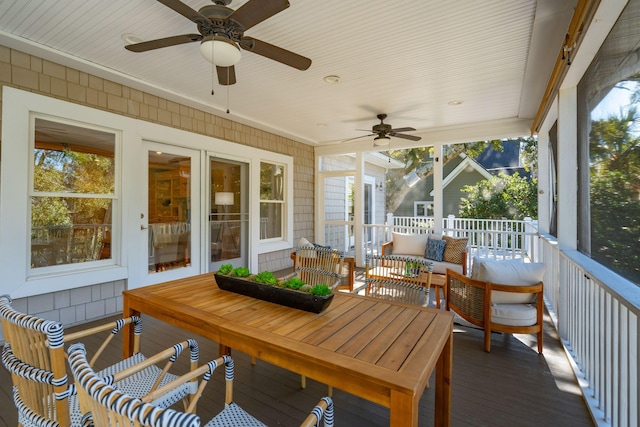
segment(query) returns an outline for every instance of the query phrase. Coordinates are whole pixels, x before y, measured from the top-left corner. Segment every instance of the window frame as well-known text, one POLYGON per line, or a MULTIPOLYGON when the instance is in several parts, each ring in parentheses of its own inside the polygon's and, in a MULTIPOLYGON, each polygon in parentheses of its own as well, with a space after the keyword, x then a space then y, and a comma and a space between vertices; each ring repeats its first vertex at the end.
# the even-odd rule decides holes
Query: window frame
POLYGON ((119 247, 119 243, 115 237, 119 235, 119 230, 114 224, 114 218, 119 216, 119 210, 120 188, 116 185, 120 167, 119 156, 122 136, 118 130, 101 126, 87 124, 64 118, 33 112, 30 116, 29 147, 29 167, 27 203, 28 224, 27 233, 27 243, 28 249, 26 254, 29 259, 27 263, 27 278, 31 278, 54 273, 64 273, 91 268, 115 265, 118 251, 114 249, 119 247), (36 122, 39 119, 61 124, 113 134, 114 140, 114 168, 113 185, 114 191, 110 194, 65 192, 46 192, 35 190, 35 138, 36 122), (31 241, 30 237, 33 230, 32 225, 32 204, 30 200, 34 197, 46 197, 88 199, 106 199, 111 200, 111 257, 107 259, 101 259, 79 263, 69 263, 35 268, 31 266, 31 241))
MULTIPOLYGON (((282 194, 283 200, 277 202, 283 206, 282 211, 282 236, 262 239, 259 230, 257 234, 253 232, 251 234, 258 237, 258 254, 280 250, 291 249, 293 245, 293 158, 282 154, 265 152, 254 162, 251 175, 252 177, 250 185, 254 185, 258 188, 250 194, 258 194, 253 198, 252 215, 252 223, 261 226, 260 209, 261 204, 266 201, 261 199, 260 190, 261 181, 260 174, 262 163, 269 163, 283 168, 282 194)), ((270 199, 265 202, 274 202, 270 199)))
POLYGON ((17 298, 78 288, 96 284, 126 279, 128 274, 127 267, 122 257, 122 222, 121 177, 123 160, 121 155, 125 129, 129 126, 125 117, 33 93, 4 86, 2 97, 2 166, 0 170, 0 216, 3 220, 0 224, 0 265, 5 279, 0 285, 0 294, 10 294, 13 298, 17 298), (33 161, 35 117, 67 124, 115 133, 114 171, 115 177, 114 195, 117 201, 112 208, 111 259, 68 264, 31 269, 31 200, 34 168, 33 161))

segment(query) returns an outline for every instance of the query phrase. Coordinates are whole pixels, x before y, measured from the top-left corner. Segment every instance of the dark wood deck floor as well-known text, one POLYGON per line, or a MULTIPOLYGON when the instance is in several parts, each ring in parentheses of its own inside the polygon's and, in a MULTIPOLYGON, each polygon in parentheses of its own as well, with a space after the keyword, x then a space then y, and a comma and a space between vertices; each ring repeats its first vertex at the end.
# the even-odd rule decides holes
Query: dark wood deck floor
MULTIPOLYGON (((593 424, 566 357, 553 330, 547 320, 543 356, 536 354, 533 336, 493 334, 491 353, 483 352, 481 331, 460 326, 455 327, 453 353, 452 426, 589 426, 593 424)), ((268 425, 294 426, 299 424, 316 401, 326 393, 326 386, 309 379, 306 390, 301 390, 299 376, 261 361, 253 367, 247 355, 235 351, 234 356, 236 369, 235 390, 235 401, 268 425)), ((333 394, 336 407, 336 422, 338 426, 389 426, 389 410, 336 389, 333 394)), ((148 317, 144 319, 143 353, 151 354, 192 335, 148 317)), ((16 410, 11 403, 11 378, 4 369, 0 370, 0 426, 17 426, 16 410)), ((222 375, 218 374, 214 383, 209 385, 198 409, 203 421, 207 421, 222 407, 223 393, 222 375)), ((420 426, 433 425, 434 389, 425 390, 420 405, 420 426)), ((214 358, 218 351, 217 344, 194 336, 200 342, 202 361, 214 358)), ((113 364, 121 354, 119 340, 102 362, 113 364)), ((89 352, 98 345, 91 340, 86 342, 89 352)))

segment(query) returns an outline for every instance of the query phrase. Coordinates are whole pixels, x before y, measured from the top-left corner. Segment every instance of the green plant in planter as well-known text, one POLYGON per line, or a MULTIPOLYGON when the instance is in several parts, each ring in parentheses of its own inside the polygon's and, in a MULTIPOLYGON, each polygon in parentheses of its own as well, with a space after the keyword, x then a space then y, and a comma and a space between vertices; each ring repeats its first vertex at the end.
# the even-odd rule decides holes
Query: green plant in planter
POLYGON ((225 264, 221 265, 217 273, 220 274, 226 275, 230 275, 232 273, 233 269, 233 268, 232 264, 225 264))
POLYGON ((322 296, 330 295, 332 292, 331 288, 329 288, 329 286, 325 284, 319 284, 314 286, 310 289, 309 293, 313 295, 322 296))
POLYGON ((251 275, 250 270, 246 267, 237 267, 235 268, 234 268, 231 274, 232 276, 239 277, 248 277, 251 275))
POLYGON ((279 282, 275 276, 272 272, 268 271, 264 271, 259 273, 254 277, 254 281, 264 284, 269 285, 275 285, 279 282))
POLYGON ((301 290, 302 286, 306 283, 298 277, 297 276, 293 276, 285 281, 284 284, 285 287, 296 290, 301 290))

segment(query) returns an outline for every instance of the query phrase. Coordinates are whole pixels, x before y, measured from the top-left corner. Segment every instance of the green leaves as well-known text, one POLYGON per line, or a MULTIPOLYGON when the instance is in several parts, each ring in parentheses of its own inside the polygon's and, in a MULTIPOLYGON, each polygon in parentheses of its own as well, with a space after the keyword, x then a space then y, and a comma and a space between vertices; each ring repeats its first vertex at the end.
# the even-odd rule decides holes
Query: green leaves
POLYGON ((525 176, 520 178, 519 174, 507 175, 501 172, 499 175, 479 182, 475 185, 462 187, 461 191, 469 194, 461 202, 460 216, 466 218, 501 219, 508 219, 521 220, 526 217, 537 218, 537 179, 528 180, 525 176))

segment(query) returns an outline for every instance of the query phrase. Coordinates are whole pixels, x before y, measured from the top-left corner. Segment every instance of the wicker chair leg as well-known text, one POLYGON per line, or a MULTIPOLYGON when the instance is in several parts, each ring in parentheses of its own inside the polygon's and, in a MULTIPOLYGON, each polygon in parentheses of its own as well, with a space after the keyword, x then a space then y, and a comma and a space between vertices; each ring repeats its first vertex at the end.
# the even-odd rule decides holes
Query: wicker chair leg
POLYGON ((542 327, 541 329, 537 334, 538 353, 541 354, 543 353, 543 332, 542 327))
POLYGON ((488 324, 485 326, 484 333, 484 348, 485 352, 490 352, 491 340, 491 332, 490 325, 489 327, 488 324))

